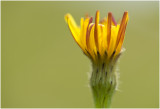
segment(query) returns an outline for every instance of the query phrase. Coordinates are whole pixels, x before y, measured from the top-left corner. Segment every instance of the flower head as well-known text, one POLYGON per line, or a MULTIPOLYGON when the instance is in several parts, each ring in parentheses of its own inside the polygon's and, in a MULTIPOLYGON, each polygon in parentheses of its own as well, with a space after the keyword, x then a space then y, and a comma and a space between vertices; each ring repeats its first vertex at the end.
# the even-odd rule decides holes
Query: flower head
POLYGON ((111 12, 108 13, 108 17, 101 20, 100 19, 99 14, 101 13, 98 11, 97 10, 94 23, 92 23, 93 17, 86 16, 86 18, 81 18, 80 27, 76 24, 73 18, 70 14, 66 14, 65 17, 65 19, 71 32, 74 39, 86 55, 94 62, 96 62, 104 60, 109 60, 112 58, 116 58, 119 54, 121 51, 122 46, 125 34, 125 32, 128 20, 128 12, 124 12, 123 18, 119 24, 117 24, 111 12))
POLYGON ((94 23, 92 23, 93 17, 86 16, 86 18, 81 18, 81 23, 80 27, 76 24, 73 18, 70 14, 66 14, 65 19, 71 32, 73 37, 77 43, 86 55, 91 59, 92 63, 92 72, 90 80, 90 85, 92 89, 93 94, 96 108, 97 107, 109 107, 110 105, 112 96, 115 91, 117 87, 118 82, 117 78, 118 78, 115 68, 118 57, 120 56, 126 28, 128 20, 128 12, 124 12, 123 18, 122 18, 121 22, 117 24, 111 12, 108 13, 108 17, 101 20, 100 20, 99 16, 100 12, 98 11, 97 10, 94 23))

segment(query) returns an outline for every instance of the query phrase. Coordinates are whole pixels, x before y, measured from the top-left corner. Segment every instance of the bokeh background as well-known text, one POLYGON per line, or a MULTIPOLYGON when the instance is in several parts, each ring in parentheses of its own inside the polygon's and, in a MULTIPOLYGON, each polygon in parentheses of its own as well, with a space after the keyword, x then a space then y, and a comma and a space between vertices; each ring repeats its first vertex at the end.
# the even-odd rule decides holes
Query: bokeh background
POLYGON ((112 105, 111 107, 116 108, 154 108, 158 107, 159 101, 159 46, 158 48, 159 40, 159 6, 158 1, 150 2, 143 1, 145 2, 109 1, 100 1, 102 2, 95 1, 89 2, 71 1, 67 2, 61 1, 36 2, 32 1, 28 2, 26 1, 20 2, 16 1, 12 2, 6 1, 2 1, 1 7, 2 11, 2 24, 1 22, 2 32, 1 41, 2 47, 2 70, 1 77, 2 83, 1 98, 2 108, 54 108, 52 107, 70 108, 74 107, 81 108, 89 108, 94 107, 91 91, 88 86, 89 81, 87 73, 91 71, 89 59, 84 55, 73 39, 70 33, 67 25, 64 20, 64 15, 67 13, 71 13, 79 25, 80 18, 87 13, 92 16, 95 16, 96 10, 100 10, 101 19, 102 18, 107 15, 108 12, 112 12, 116 20, 118 21, 122 18, 124 10, 129 12, 129 20, 126 32, 126 35, 124 43, 125 51, 120 59, 119 65, 120 79, 119 91, 116 92, 113 98, 112 105))

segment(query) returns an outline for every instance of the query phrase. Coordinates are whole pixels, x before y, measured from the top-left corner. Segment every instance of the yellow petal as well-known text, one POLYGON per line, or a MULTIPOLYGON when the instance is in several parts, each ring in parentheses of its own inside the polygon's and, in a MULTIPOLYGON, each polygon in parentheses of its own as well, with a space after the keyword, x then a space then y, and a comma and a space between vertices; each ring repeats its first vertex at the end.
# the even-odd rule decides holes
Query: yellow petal
MULTIPOLYGON (((79 46, 83 51, 86 55, 88 55, 86 49, 85 51, 85 47, 82 42, 81 32, 82 28, 80 31, 80 29, 75 22, 73 18, 70 14, 66 14, 65 17, 65 19, 68 24, 68 26, 71 32, 74 39, 77 43, 79 46)), ((81 27, 83 27, 84 23, 84 21, 82 17, 81 19, 81 27)))
POLYGON ((105 26, 101 24, 98 24, 98 42, 99 46, 98 44, 99 48, 99 52, 102 57, 104 53, 103 43, 103 41, 104 37, 103 39, 105 31, 104 28, 105 26))
POLYGON ((91 23, 89 27, 90 33, 88 47, 88 49, 93 58, 95 59, 95 55, 97 54, 97 49, 95 44, 94 33, 95 24, 92 23, 92 25, 91 23))
POLYGON ((121 41, 121 36, 123 35, 121 35, 127 22, 128 22, 128 12, 124 12, 124 13, 120 26, 118 34, 116 44, 116 48, 118 46, 120 39, 121 41))
POLYGON ((108 50, 108 57, 109 57, 114 53, 116 44, 117 36, 119 28, 118 24, 117 26, 112 26, 111 29, 111 38, 108 50))
POLYGON ((99 31, 98 31, 99 17, 99 11, 96 12, 95 23, 95 27, 94 32, 95 42, 98 52, 99 50, 98 37, 99 32, 98 34, 99 31))
POLYGON ((103 40, 99 43, 103 44, 101 45, 101 49, 102 53, 101 52, 102 56, 103 56, 105 52, 107 53, 108 44, 107 39, 107 30, 106 32, 107 28, 104 24, 102 27, 102 31, 101 29, 102 33, 102 34, 101 38, 103 40))
POLYGON ((110 13, 108 13, 108 17, 107 28, 107 36, 108 48, 110 44, 111 34, 111 28, 112 18, 112 14, 110 13))
POLYGON ((71 33, 72 33, 72 35, 74 39, 77 43, 80 47, 79 39, 80 41, 79 33, 80 35, 80 29, 75 22, 73 18, 70 14, 66 14, 65 16, 65 20, 67 23, 71 33))
POLYGON ((125 34, 125 32, 128 20, 128 12, 126 12, 125 11, 124 16, 122 20, 118 34, 117 38, 118 42, 118 44, 116 43, 117 48, 116 46, 116 52, 115 56, 120 53, 122 47, 125 34), (121 28, 121 33, 120 31, 121 28), (119 40, 118 38, 119 36, 119 40))
MULTIPOLYGON (((86 45, 88 49, 89 45, 89 41, 90 33, 92 27, 89 26, 92 26, 90 25, 92 22, 93 18, 92 16, 89 20, 89 23, 87 27, 86 36, 86 45)), ((93 23, 92 25, 93 26, 93 23)))
POLYGON ((81 20, 81 30, 79 38, 80 36, 80 42, 84 50, 85 49, 87 48, 86 45, 86 37, 87 29, 89 22, 89 18, 86 18, 83 22, 83 17, 81 20))

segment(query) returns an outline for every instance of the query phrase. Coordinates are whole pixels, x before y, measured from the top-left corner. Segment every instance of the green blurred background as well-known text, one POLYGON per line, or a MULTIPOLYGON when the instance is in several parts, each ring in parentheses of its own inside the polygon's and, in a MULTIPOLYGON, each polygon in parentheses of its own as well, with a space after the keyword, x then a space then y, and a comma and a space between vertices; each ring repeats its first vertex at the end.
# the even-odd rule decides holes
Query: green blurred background
POLYGON ((2 16, 1 18, 2 22, 1 26, 2 30, 1 42, 2 46, 2 71, 1 75, 2 83, 2 93, 1 100, 2 108, 51 108, 55 107, 68 108, 76 107, 81 108, 86 107, 84 108, 94 107, 91 91, 88 86, 89 81, 87 73, 91 71, 89 59, 84 55, 73 39, 70 33, 67 25, 64 20, 64 15, 67 13, 71 13, 79 25, 81 17, 88 13, 92 16, 95 16, 96 10, 100 10, 101 19, 102 18, 107 15, 108 12, 112 12, 117 22, 122 16, 124 11, 129 11, 129 22, 127 27, 125 40, 124 43, 125 51, 120 59, 119 67, 120 77, 120 81, 119 90, 114 95, 111 107, 116 108, 155 108, 159 106, 159 37, 159 6, 158 1, 150 2, 121 2, 113 1, 115 2, 107 1, 99 2, 95 1, 91 2, 72 2, 52 1, 46 2, 42 1, 36 2, 32 1, 28 2, 25 1, 21 2, 16 1, 16 2, 3 1, 1 5, 2 16))

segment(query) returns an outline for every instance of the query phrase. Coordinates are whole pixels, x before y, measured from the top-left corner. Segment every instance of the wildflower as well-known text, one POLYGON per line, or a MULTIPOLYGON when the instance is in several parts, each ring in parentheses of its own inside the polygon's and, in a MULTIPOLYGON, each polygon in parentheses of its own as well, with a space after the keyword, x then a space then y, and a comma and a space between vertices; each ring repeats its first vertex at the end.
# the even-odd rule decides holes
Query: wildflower
POLYGON ((128 12, 124 12, 124 14, 120 24, 117 24, 112 14, 112 13, 109 12, 107 18, 105 18, 100 21, 99 14, 101 13, 97 10, 95 18, 95 23, 92 23, 93 17, 86 16, 86 18, 81 18, 80 27, 76 24, 73 18, 70 14, 65 14, 65 19, 71 32, 72 36, 84 53, 85 55, 89 57, 92 63, 92 74, 90 80, 90 84, 93 94, 96 108, 97 107, 109 107, 110 105, 112 96, 117 86, 117 74, 115 70, 116 63, 119 57, 122 52, 122 47, 125 34, 125 32, 128 20, 128 12))

